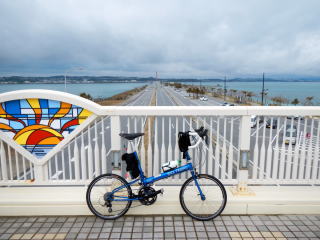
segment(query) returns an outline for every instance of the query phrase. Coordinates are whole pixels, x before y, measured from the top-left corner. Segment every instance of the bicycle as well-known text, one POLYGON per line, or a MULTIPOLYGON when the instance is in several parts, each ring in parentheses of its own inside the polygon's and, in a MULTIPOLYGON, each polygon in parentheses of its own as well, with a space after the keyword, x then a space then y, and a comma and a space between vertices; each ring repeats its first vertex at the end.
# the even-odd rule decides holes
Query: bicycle
POLYGON ((114 174, 103 174, 97 177, 89 184, 86 195, 87 204, 92 213, 98 217, 107 220, 114 220, 124 215, 129 209, 133 201, 139 201, 143 205, 150 205, 156 202, 157 195, 163 193, 163 189, 155 190, 152 186, 154 182, 188 171, 191 173, 191 177, 186 180, 181 187, 179 196, 181 206, 186 214, 195 219, 203 221, 213 219, 221 214, 226 205, 227 199, 226 191, 222 183, 216 177, 206 174, 198 174, 192 163, 188 150, 198 147, 200 143, 207 144, 207 131, 202 127, 194 131, 180 132, 178 133, 187 137, 187 146, 179 139, 179 148, 184 148, 183 153, 187 162, 185 165, 169 169, 157 176, 146 177, 142 169, 133 139, 144 135, 144 133, 120 133, 119 135, 128 140, 130 145, 133 150, 131 154, 124 154, 126 161, 133 178, 138 177, 138 178, 128 182, 121 176, 114 174), (133 193, 131 186, 137 182, 140 186, 138 194, 133 193), (194 145, 189 141, 191 135, 194 145), (132 165, 136 164, 136 168, 132 165))

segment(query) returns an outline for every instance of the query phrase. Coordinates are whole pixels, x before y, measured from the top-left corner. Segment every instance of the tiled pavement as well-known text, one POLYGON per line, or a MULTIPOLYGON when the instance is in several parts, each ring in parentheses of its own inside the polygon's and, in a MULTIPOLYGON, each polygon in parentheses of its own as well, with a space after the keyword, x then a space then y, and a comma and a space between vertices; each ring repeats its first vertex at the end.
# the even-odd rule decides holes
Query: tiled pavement
POLYGON ((71 239, 177 239, 320 239, 320 215, 282 215, 278 216, 225 216, 219 217, 212 221, 202 222, 193 220, 186 216, 134 216, 127 216, 114 221, 104 221, 98 218, 85 216, 79 217, 0 217, 0 239, 71 239))

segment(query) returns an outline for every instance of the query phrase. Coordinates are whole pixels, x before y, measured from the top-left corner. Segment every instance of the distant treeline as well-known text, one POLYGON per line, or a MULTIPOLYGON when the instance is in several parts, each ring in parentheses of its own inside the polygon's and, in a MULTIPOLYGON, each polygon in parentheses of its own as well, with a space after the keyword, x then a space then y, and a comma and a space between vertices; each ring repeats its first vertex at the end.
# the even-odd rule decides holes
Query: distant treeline
MULTIPOLYGON (((102 76, 67 76, 68 83, 94 83, 117 82, 148 82, 152 81, 171 82, 223 82, 225 79, 215 78, 202 79, 190 78, 171 78, 157 79, 153 77, 136 77, 102 76)), ((36 77, 14 76, 4 77, 0 77, 0 82, 3 83, 63 83, 65 79, 65 75, 56 75, 58 76, 36 77)), ((269 78, 264 79, 267 82, 320 82, 320 77, 302 77, 300 78, 281 79, 269 78)), ((261 82, 262 78, 233 78, 228 80, 228 82, 261 82)))
MULTIPOLYGON (((83 83, 92 82, 96 83, 111 82, 145 82, 151 81, 155 80, 152 78, 148 78, 128 77, 124 77, 104 76, 67 76, 67 79, 68 83, 83 83)), ((65 76, 61 75, 57 75, 59 76, 37 77, 30 77, 18 76, 0 77, 0 82, 11 83, 64 83, 65 79, 65 76)))

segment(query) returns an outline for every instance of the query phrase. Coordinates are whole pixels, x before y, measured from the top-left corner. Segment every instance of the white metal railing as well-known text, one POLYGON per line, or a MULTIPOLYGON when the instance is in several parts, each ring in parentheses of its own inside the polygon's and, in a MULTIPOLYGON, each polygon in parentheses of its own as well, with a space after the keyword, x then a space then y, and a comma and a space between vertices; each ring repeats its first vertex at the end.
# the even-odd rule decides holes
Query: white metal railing
MULTIPOLYGON (((0 132, 0 185, 30 185, 34 184, 45 185, 86 184, 97 175, 118 170, 125 176, 125 171, 120 156, 125 151, 126 141, 119 137, 119 132, 143 132, 148 129, 140 144, 140 151, 141 161, 148 176, 161 173, 161 166, 164 162, 181 157, 177 143, 177 135, 179 131, 186 131, 202 126, 209 129, 210 144, 192 152, 192 160, 200 173, 213 174, 227 184, 236 184, 240 182, 248 184, 320 184, 320 157, 319 153, 320 143, 320 107, 246 107, 242 106, 230 107, 209 107, 181 106, 177 107, 119 106, 103 107, 73 95, 59 92, 30 90, 15 92, 9 96, 4 94, 0 95, 0 103, 14 99, 29 98, 33 97, 54 99, 75 104, 92 112, 91 116, 50 153, 42 159, 35 159, 20 149, 20 147, 0 132), (285 142, 289 137, 285 135, 290 127, 296 129, 297 136, 295 145, 292 141, 285 142), (259 120, 255 128, 251 128, 250 119, 254 114, 259 120), (271 125, 277 121, 274 129, 265 128, 268 119, 271 125), (302 119, 286 118, 300 115, 302 119)), ((184 173, 163 181, 162 184, 174 184, 187 178, 189 174, 184 173)))

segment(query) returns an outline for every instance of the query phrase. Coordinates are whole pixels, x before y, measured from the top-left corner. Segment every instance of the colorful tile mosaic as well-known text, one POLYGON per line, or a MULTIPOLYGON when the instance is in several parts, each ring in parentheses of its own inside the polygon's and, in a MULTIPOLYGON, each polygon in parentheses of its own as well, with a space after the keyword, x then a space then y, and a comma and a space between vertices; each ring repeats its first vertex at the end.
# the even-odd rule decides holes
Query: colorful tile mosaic
POLYGON ((12 139, 31 153, 38 158, 45 156, 48 152, 58 144, 69 134, 92 114, 91 112, 78 106, 63 102, 45 99, 34 99, 25 99, 8 101, 0 104, 0 130, 4 132, 12 139))

